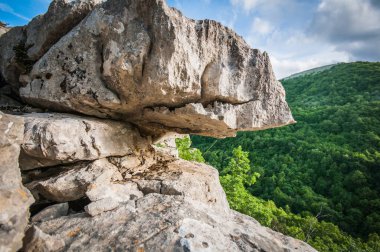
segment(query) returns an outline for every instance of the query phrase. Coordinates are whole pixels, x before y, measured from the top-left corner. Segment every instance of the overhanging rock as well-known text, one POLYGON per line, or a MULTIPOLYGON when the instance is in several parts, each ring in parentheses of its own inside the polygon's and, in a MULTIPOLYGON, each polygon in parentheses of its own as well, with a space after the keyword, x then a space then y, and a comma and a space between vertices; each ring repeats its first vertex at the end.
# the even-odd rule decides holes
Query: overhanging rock
MULTIPOLYGON (((46 51, 33 66, 31 72, 20 76, 21 85, 20 95, 28 103, 58 111, 79 112, 84 114, 133 122, 150 135, 159 135, 171 131, 219 137, 235 136, 236 131, 258 130, 290 124, 294 122, 286 101, 284 89, 274 76, 268 55, 256 49, 251 49, 243 39, 231 30, 214 21, 207 20, 197 21, 184 17, 179 11, 168 7, 163 0, 129 1, 109 0, 103 3, 96 1, 97 5, 93 4, 87 16, 46 51)), ((49 21, 52 25, 59 24, 50 13, 55 8, 50 8, 47 14, 48 18, 39 18, 39 26, 30 27, 35 21, 26 28, 37 33, 44 27, 43 20, 49 21)))

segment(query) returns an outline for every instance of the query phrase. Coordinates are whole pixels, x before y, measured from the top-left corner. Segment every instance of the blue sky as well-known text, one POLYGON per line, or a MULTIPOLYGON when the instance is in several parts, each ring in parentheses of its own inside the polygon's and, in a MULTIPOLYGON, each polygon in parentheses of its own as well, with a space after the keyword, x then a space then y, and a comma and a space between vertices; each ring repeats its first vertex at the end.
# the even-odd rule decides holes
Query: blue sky
MULTIPOLYGON (((339 62, 345 62, 361 60, 366 61, 380 61, 380 0, 167 0, 168 4, 182 11, 186 16, 196 19, 214 19, 231 28, 244 37, 247 42, 253 47, 268 52, 277 77, 281 78, 297 72, 324 65, 339 62)), ((23 25, 36 15, 45 13, 51 0, 0 0, 0 19, 12 26, 23 25)))

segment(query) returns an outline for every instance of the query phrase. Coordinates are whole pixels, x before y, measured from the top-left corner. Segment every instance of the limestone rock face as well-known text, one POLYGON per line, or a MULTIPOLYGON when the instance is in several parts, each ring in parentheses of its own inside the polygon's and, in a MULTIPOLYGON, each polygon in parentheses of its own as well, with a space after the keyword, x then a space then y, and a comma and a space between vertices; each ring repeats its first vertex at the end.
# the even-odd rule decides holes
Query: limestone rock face
POLYGON ((22 118, 17 117, 4 114, 0 112, 0 197, 0 251, 16 251, 22 247, 22 239, 24 236, 24 230, 28 224, 29 212, 29 207, 34 201, 33 197, 27 189, 21 184, 21 175, 18 163, 18 158, 20 151, 20 145, 23 139, 23 134, 24 124, 22 118))
POLYGON ((26 28, 24 36, 26 52, 30 60, 36 60, 30 73, 21 74, 18 80, 14 78, 5 78, 10 81, 21 81, 20 96, 30 104, 59 111, 74 111, 89 115, 111 118, 133 122, 150 135, 159 136, 167 132, 191 133, 219 137, 233 136, 238 130, 256 130, 285 125, 295 122, 286 103, 284 89, 274 76, 268 55, 248 46, 245 41, 231 30, 214 21, 207 20, 197 21, 186 18, 178 11, 168 7, 163 0, 131 1, 111 0, 105 1, 54 1, 45 15, 34 19, 26 28))
POLYGON ((108 183, 112 180, 116 180, 122 178, 116 167, 111 164, 105 159, 101 159, 89 164, 84 163, 84 164, 75 165, 53 177, 43 181, 39 181, 35 187, 38 193, 50 200, 57 202, 63 202, 76 200, 84 196, 87 190, 87 187, 93 184, 97 184, 108 183))
MULTIPOLYGON (((86 213, 82 212, 35 223, 35 227, 48 237, 45 242, 40 241, 42 248, 47 243, 58 243, 64 241, 65 247, 60 251, 106 251, 110 249, 116 251, 316 251, 305 243, 283 235, 261 226, 258 222, 253 219, 233 211, 229 210, 226 198, 219 183, 216 170, 208 166, 181 160, 170 160, 160 161, 153 166, 144 169, 143 175, 137 174, 133 176, 133 181, 140 185, 139 177, 143 177, 145 181, 161 181, 161 189, 149 192, 141 187, 140 196, 131 198, 121 203, 116 203, 114 198, 105 193, 105 198, 94 202, 85 207, 86 213), (183 177, 176 181, 171 180, 176 176, 183 177), (200 197, 201 194, 210 195, 207 197, 200 197), (168 191, 162 188, 167 188, 172 188, 168 191), (192 193, 187 192, 190 188, 192 193), (193 176, 188 176, 191 172, 193 176)), ((136 191, 135 187, 129 190, 136 191)))
MULTIPOLYGON (((135 152, 128 153, 124 156, 111 156, 91 161, 83 161, 50 167, 39 167, 35 169, 23 171, 30 182, 26 185, 32 192, 39 204, 45 203, 49 207, 34 213, 24 241, 24 251, 105 251, 110 248, 114 250, 177 251, 307 251, 316 251, 307 244, 263 227, 255 220, 230 210, 224 193, 220 185, 217 170, 204 164, 182 160, 161 148, 146 148, 143 154, 135 152)), ((40 121, 43 117, 39 113, 20 116, 8 116, 11 123, 19 120, 21 125, 27 125, 32 121, 40 121)), ((49 127, 41 128, 40 133, 56 124, 56 120, 71 117, 66 114, 46 114, 46 118, 51 118, 50 122, 43 122, 49 127)), ((83 137, 83 131, 67 132, 72 143, 83 137)), ((20 148, 29 136, 28 130, 24 130, 24 140, 20 136, 16 146, 20 148)), ((136 140, 136 146, 150 143, 141 137, 136 140)), ((74 124, 81 117, 72 116, 67 124, 74 124)), ((41 138, 41 145, 45 145, 49 140, 41 138)), ((126 129, 130 129, 130 125, 123 124, 126 129)), ((22 126, 19 135, 23 133, 22 126)), ((61 142, 70 142, 66 139, 61 142)))
MULTIPOLYGON (((226 197, 219 182, 217 170, 207 165, 183 160, 161 148, 152 148, 149 141, 141 137, 136 137, 135 146, 145 145, 145 149, 140 152, 129 152, 122 156, 110 156, 89 161, 83 160, 50 167, 39 167, 29 170, 23 170, 23 179, 37 201, 32 207, 33 215, 24 239, 23 251, 106 251, 110 249, 125 251, 135 250, 154 251, 316 251, 307 244, 265 228, 253 219, 230 210, 226 197)), ((8 193, 11 187, 1 187, 0 197, 10 203, 1 205, 1 222, 13 214, 12 220, 18 225, 17 232, 0 233, 0 238, 5 251, 16 251, 21 245, 20 241, 27 223, 28 207, 33 201, 29 193, 21 184, 21 178, 16 159, 11 159, 7 154, 1 157, 12 172, 5 170, 0 178, 15 187, 17 194, 8 193), (18 238, 18 242, 11 240, 18 238)), ((5 137, 1 142, 4 153, 8 153, 6 148, 11 148, 10 156, 17 157, 20 150, 30 135, 27 125, 34 121, 39 123, 41 119, 51 118, 42 129, 36 124, 32 127, 43 135, 61 119, 71 119, 65 122, 75 128, 77 120, 82 117, 57 114, 35 114, 17 116, 3 115, 1 127, 5 137), (12 128, 16 123, 19 127, 12 128)), ((64 133, 71 137, 60 141, 63 143, 76 142, 83 137, 83 131, 76 130, 64 133)), ((51 138, 40 138, 40 146, 47 146, 51 138)), ((92 126, 104 121, 108 126, 114 121, 95 119, 92 126)), ((121 123, 125 129, 130 130, 130 124, 121 123)), ((60 135, 57 130, 54 134, 60 135)), ((59 141, 51 146, 58 145, 59 141)))
MULTIPOLYGON (((36 17, 25 27, 16 27, 12 29, 0 38, 0 73, 7 82, 12 85, 15 91, 20 87, 21 83, 27 81, 25 74, 29 72, 34 63, 45 53, 63 36, 72 29, 98 4, 103 0, 54 0, 51 4, 47 13, 36 17)), ((0 34, 8 30, 8 28, 1 28, 0 34)))
POLYGON ((61 239, 53 238, 49 235, 41 231, 38 227, 34 226, 33 225, 28 231, 24 240, 26 245, 23 248, 24 251, 39 251, 43 252, 58 251, 63 249, 65 245, 64 241, 61 239))
POLYGON ((103 0, 57 0, 52 2, 47 13, 36 17, 26 26, 26 37, 25 46, 27 49, 27 56, 32 60, 37 60, 52 46, 63 36, 76 26, 79 22, 83 20, 92 9, 98 4, 105 1, 103 0))
POLYGON ((137 152, 144 148, 147 144, 147 140, 143 139, 135 128, 130 124, 121 122, 62 114, 36 113, 24 116, 25 124, 25 133, 20 160, 21 169, 25 170, 29 170, 34 168, 52 166, 59 164, 76 162, 78 161, 99 159, 110 156, 123 156, 137 152), (78 136, 73 138, 73 135, 78 136))
MULTIPOLYGON (((25 73, 25 65, 26 61, 21 62, 22 53, 16 55, 17 48, 22 49, 24 48, 22 42, 25 41, 25 35, 23 27, 16 27, 11 29, 1 36, 0 37, 0 73, 1 87, 6 84, 2 82, 5 82, 11 85, 14 91, 18 91, 20 85, 19 78, 21 74, 25 73)), ((27 63, 32 64, 32 61, 27 63)), ((20 50, 17 52, 21 52, 20 50)))

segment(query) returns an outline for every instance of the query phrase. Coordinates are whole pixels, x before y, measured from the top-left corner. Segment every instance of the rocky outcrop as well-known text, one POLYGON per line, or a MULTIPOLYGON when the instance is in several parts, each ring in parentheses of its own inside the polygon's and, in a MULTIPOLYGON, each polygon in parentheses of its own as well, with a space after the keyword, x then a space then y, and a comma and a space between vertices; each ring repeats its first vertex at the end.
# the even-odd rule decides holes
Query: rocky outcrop
POLYGON ((33 197, 27 189, 21 184, 21 175, 18 163, 18 158, 20 151, 20 145, 23 140, 23 132, 24 126, 23 119, 18 117, 7 115, 0 112, 0 198, 0 251, 4 252, 11 251, 16 251, 22 247, 22 239, 24 235, 24 230, 28 224, 29 212, 29 207, 34 201, 33 197))
POLYGON ((302 242, 284 236, 260 225, 253 219, 235 212, 230 212, 226 214, 221 214, 199 201, 191 201, 180 195, 166 195, 154 193, 147 195, 131 204, 125 204, 112 211, 105 212, 95 217, 89 216, 85 213, 80 213, 37 224, 36 225, 46 236, 58 243, 63 241, 65 245, 64 250, 71 251, 105 251, 109 250, 116 251, 315 251, 310 247, 302 242))
POLYGON ((195 21, 185 17, 178 11, 168 7, 163 0, 133 1, 110 0, 106 1, 84 0, 68 1, 54 1, 45 15, 37 17, 26 27, 9 32, 0 39, 0 51, 4 56, 0 66, 4 79, 15 86, 20 86, 20 95, 27 103, 57 111, 76 112, 104 118, 110 118, 132 122, 148 135, 159 136, 167 132, 192 133, 217 137, 234 136, 238 130, 256 130, 285 125, 294 122, 285 100, 285 93, 280 83, 274 77, 268 55, 248 46, 243 39, 229 29, 214 21, 195 21))
MULTIPOLYGON (((59 251, 105 251, 110 249, 116 251, 288 251, 315 251, 306 244, 263 227, 253 219, 230 210, 224 193, 220 185, 217 171, 213 168, 203 164, 186 161, 152 149, 150 153, 145 153, 144 158, 149 159, 142 162, 127 162, 131 157, 113 157, 96 161, 86 165, 72 165, 55 175, 49 174, 48 178, 38 180, 38 185, 30 189, 36 194, 40 194, 40 200, 44 198, 54 202, 69 201, 69 205, 76 201, 86 199, 86 203, 79 209, 67 208, 63 205, 54 205, 43 210, 32 218, 32 225, 25 240, 25 248, 33 247, 36 251, 54 247, 59 251)), ((43 177, 46 170, 42 170, 38 177, 43 177)))
POLYGON ((284 89, 274 77, 268 55, 250 47, 234 32, 214 21, 197 21, 186 18, 179 11, 168 7, 163 0, 53 0, 46 14, 35 18, 26 26, 12 28, 0 36, 0 109, 8 114, 0 113, 0 251, 56 251, 316 251, 307 244, 263 227, 255 220, 231 210, 219 181, 217 170, 207 165, 179 159, 174 140, 180 132, 219 137, 233 136, 239 130, 258 130, 285 125, 295 122, 286 103, 284 89))
MULTIPOLYGON (((305 243, 283 235, 263 227, 253 219, 230 210, 226 197, 219 182, 217 170, 207 165, 183 160, 169 153, 163 145, 159 147, 153 146, 135 132, 135 146, 142 144, 147 147, 140 152, 131 152, 118 156, 113 156, 111 152, 104 157, 93 160, 72 161, 54 166, 41 164, 38 168, 23 171, 23 182, 32 193, 36 201, 32 208, 32 216, 24 240, 23 251, 105 251, 109 249, 127 251, 294 251, 316 251, 305 243)), ((11 182, 18 191, 23 190, 23 201, 11 194, 8 200, 16 200, 17 205, 1 204, 17 213, 13 218, 20 226, 12 233, 12 237, 16 242, 5 236, 1 244, 12 244, 13 247, 2 248, 6 251, 14 251, 21 246, 21 240, 27 223, 28 207, 32 202, 32 198, 27 190, 23 189, 17 162, 18 153, 12 152, 12 155, 4 155, 4 160, 11 164, 13 174, 18 174, 18 183, 9 179, 10 174, 3 173, 3 180, 7 183, 11 182), (24 211, 14 211, 14 209, 24 209, 24 211)), ((38 122, 45 117, 38 113, 18 116, 3 115, 2 122, 12 148, 19 151, 30 140, 28 126, 32 122, 38 122), (17 141, 12 127, 17 124, 17 141)), ((46 127, 33 126, 42 135, 47 135, 59 119, 68 118, 67 114, 46 114, 46 118, 52 118, 51 125, 45 121, 46 127)), ((73 122, 89 119, 73 115, 69 124, 59 124, 62 130, 76 126, 73 122)), ((74 144, 84 137, 81 130, 70 132, 71 140, 74 144)), ((66 147, 55 148, 55 156, 61 156, 69 152, 66 147)), ((97 119, 91 122, 91 128, 100 128, 106 121, 97 119)), ((47 144, 51 138, 39 138, 42 146, 47 144)), ((120 151, 130 150, 130 145, 120 146, 120 151)), ((129 124, 124 124, 125 129, 132 131, 129 124)), ((108 120, 106 126, 116 122, 108 120)), ((70 142, 64 138, 63 143, 70 142)))

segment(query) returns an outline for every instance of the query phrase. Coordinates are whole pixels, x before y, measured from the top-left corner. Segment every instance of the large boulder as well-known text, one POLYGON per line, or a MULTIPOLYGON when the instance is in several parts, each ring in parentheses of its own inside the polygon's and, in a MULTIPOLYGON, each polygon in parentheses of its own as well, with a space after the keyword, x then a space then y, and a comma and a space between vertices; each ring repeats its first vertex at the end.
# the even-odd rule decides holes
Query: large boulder
MULTIPOLYGON (((77 213, 35 222, 28 233, 37 233, 26 239, 25 248, 34 247, 35 251, 41 251, 45 247, 54 244, 65 244, 57 251, 207 251, 304 251, 316 251, 304 242, 288 237, 261 226, 258 222, 251 218, 230 210, 224 194, 219 182, 217 170, 209 166, 165 157, 160 161, 137 172, 131 173, 133 180, 140 187, 129 187, 129 192, 134 192, 135 196, 118 202, 105 190, 97 190, 97 194, 87 193, 92 202, 77 213)), ((126 182, 119 182, 121 186, 126 182)), ((91 193, 95 188, 90 188, 91 193)))
MULTIPOLYGON (((207 20, 197 21, 185 17, 175 9, 169 8, 163 0, 131 1, 109 0, 103 3, 99 1, 82 1, 88 5, 75 3, 79 6, 87 6, 75 20, 80 20, 88 12, 87 16, 73 28, 74 21, 65 26, 61 15, 56 15, 58 3, 66 1, 54 1, 46 14, 32 21, 26 28, 26 46, 32 45, 27 52, 31 59, 38 59, 37 55, 41 55, 30 72, 20 76, 21 85, 20 96, 30 104, 59 111, 76 111, 84 114, 134 122, 148 135, 159 136, 170 131, 189 133, 219 137, 234 136, 237 130, 256 130, 285 125, 294 122, 286 101, 284 89, 274 76, 268 55, 256 49, 251 49, 242 38, 231 30, 214 21, 207 20), (52 28, 58 29, 62 25, 68 33, 51 32, 52 28), (36 35, 46 28, 48 35, 36 35), (44 38, 51 35, 54 39, 44 38), (42 38, 46 43, 38 42, 42 38)), ((77 13, 74 7, 70 10, 62 7, 63 13, 77 13)))
POLYGON ((30 193, 22 184, 21 174, 18 163, 18 158, 20 151, 20 145, 23 139, 24 123, 22 118, 14 116, 7 115, 0 112, 0 197, 0 251, 5 252, 12 251, 16 251, 22 247, 22 239, 24 236, 24 230, 28 224, 29 212, 29 206, 35 201, 30 193))

